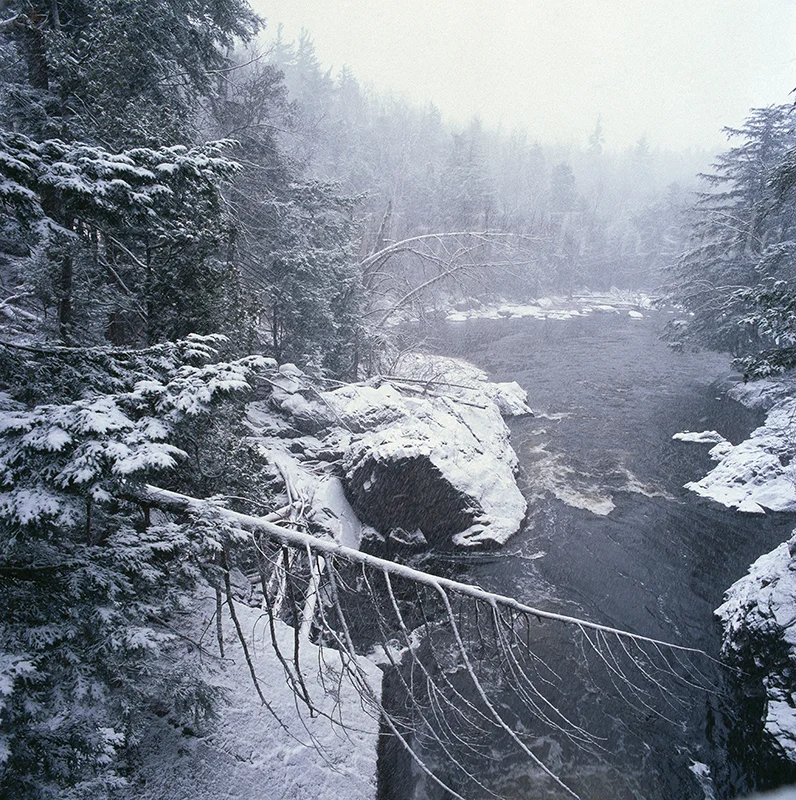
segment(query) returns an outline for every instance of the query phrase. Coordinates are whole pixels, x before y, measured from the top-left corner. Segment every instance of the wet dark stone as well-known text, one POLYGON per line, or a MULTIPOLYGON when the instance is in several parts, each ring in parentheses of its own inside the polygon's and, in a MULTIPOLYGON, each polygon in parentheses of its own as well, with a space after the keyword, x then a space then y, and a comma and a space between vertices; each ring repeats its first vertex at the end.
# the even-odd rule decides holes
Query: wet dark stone
POLYGON ((362 520, 383 533, 399 528, 406 532, 420 531, 431 546, 449 546, 454 535, 469 528, 473 523, 478 512, 473 506, 472 499, 453 487, 428 457, 419 456, 383 461, 367 456, 346 473, 344 482, 348 499, 362 520))

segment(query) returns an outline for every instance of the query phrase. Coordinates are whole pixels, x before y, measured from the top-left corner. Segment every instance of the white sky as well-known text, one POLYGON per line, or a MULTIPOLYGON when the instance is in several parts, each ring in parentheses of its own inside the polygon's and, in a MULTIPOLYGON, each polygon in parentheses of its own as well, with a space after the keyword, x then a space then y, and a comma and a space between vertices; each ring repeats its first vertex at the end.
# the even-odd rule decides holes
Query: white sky
POLYGON ((284 22, 286 38, 296 38, 302 26, 313 36, 321 63, 337 69, 347 64, 360 81, 382 91, 392 90, 416 102, 434 101, 448 121, 464 123, 476 113, 488 126, 525 127, 531 136, 544 142, 585 143, 601 114, 607 148, 623 148, 645 133, 654 147, 721 147, 721 126, 739 124, 750 107, 793 101, 789 93, 796 85, 796 0, 411 0, 253 0, 253 5, 267 20, 272 33, 284 22))

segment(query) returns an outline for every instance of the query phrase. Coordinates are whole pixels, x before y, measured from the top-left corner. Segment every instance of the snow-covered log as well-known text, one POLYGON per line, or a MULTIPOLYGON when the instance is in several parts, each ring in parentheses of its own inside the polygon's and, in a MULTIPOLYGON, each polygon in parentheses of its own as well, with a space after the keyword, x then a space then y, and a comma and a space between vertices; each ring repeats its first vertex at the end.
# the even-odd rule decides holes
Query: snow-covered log
POLYGON ((434 575, 345 546, 336 542, 277 525, 266 516, 259 517, 240 513, 218 506, 211 501, 191 497, 151 485, 131 491, 131 496, 140 501, 171 511, 202 514, 209 510, 219 518, 248 531, 265 533, 276 541, 303 551, 309 550, 320 556, 336 556, 349 562, 361 564, 385 573, 404 578, 432 588, 437 591, 449 591, 486 602, 490 606, 498 605, 528 614, 536 618, 560 622, 584 629, 625 637, 637 642, 644 642, 684 652, 705 655, 703 651, 628 632, 582 619, 529 606, 509 597, 490 592, 476 586, 434 575))
MULTIPOLYGON (((273 645, 284 650, 281 660, 298 702, 315 709, 307 694, 300 653, 305 641, 298 634, 307 595, 318 594, 314 609, 317 641, 343 654, 340 658, 344 677, 357 685, 370 705, 376 704, 384 723, 421 772, 455 798, 464 798, 443 781, 423 758, 430 740, 444 755, 447 765, 481 788, 472 759, 471 737, 478 735, 493 745, 497 738, 530 760, 540 779, 554 784, 568 796, 580 796, 550 768, 540 748, 539 725, 581 747, 601 749, 596 737, 562 710, 567 687, 534 651, 534 644, 545 623, 557 623, 593 681, 600 676, 621 693, 626 689, 645 712, 654 710, 653 703, 676 703, 675 687, 684 681, 690 688, 703 679, 695 662, 706 657, 702 652, 527 605, 515 599, 396 563, 256 517, 233 512, 218 505, 150 486, 133 493, 139 500, 171 511, 186 512, 224 527, 230 532, 250 532, 257 547, 264 547, 266 538, 284 558, 288 549, 295 556, 285 568, 296 631, 292 643, 280 643, 272 632, 273 645), (407 729, 407 718, 380 705, 357 660, 356 630, 367 632, 366 643, 384 666, 388 666, 413 720, 407 729), (503 707, 507 692, 517 697, 518 703, 508 715, 503 707), (409 674, 426 688, 418 696, 412 689, 409 674), (307 566, 319 568, 307 581, 307 566), (415 735, 426 742, 418 746, 412 740, 415 735)), ((266 609, 272 626, 276 617, 265 599, 266 609)))

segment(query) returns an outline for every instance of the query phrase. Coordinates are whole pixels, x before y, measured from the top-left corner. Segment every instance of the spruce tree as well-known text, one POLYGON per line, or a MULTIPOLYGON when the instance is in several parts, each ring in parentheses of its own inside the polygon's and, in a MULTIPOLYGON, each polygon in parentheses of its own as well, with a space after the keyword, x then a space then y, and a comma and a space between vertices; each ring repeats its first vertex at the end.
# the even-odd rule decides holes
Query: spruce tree
POLYGON ((796 237, 796 215, 793 211, 793 191, 786 175, 796 142, 790 105, 753 109, 742 128, 725 130, 730 139, 738 142, 715 160, 713 172, 702 176, 709 188, 699 196, 693 214, 689 246, 672 270, 673 286, 671 294, 691 315, 670 327, 669 336, 679 346, 694 344, 729 351, 748 374, 761 374, 783 366, 773 354, 785 341, 786 332, 777 321, 794 277, 793 242, 796 237))

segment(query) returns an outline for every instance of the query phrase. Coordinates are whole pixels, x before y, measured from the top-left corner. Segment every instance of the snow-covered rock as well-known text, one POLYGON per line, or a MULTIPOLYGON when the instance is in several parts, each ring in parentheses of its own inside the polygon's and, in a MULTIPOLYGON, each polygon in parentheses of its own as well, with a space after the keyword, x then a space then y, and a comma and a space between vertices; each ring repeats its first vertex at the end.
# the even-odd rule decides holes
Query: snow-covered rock
POLYGON ((725 594, 725 601, 715 612, 723 624, 723 656, 763 682, 766 696, 764 729, 775 753, 796 763, 796 558, 796 533, 791 539, 755 561, 747 575, 736 582, 725 594))
POLYGON ((352 503, 364 520, 383 532, 397 527, 410 531, 417 529, 433 544, 451 540, 460 545, 503 543, 518 530, 526 511, 525 501, 515 482, 516 456, 509 443, 508 431, 495 404, 480 408, 464 405, 447 398, 403 398, 404 416, 355 438, 344 457, 345 481, 352 503))
POLYGON ((586 293, 569 297, 544 297, 525 303, 514 303, 502 301, 479 307, 466 307, 458 303, 453 305, 453 309, 445 319, 450 322, 461 322, 472 319, 522 318, 544 320, 567 320, 596 313, 606 313, 619 314, 624 310, 631 319, 643 319, 645 315, 639 309, 652 310, 655 302, 653 298, 643 293, 613 289, 605 293, 586 293))
MULTIPOLYGON (((796 557, 796 535, 756 560, 744 577, 734 583, 725 594, 725 602, 715 611, 723 626, 722 656, 742 670, 742 675, 762 686, 765 696, 764 731, 774 753, 796 764, 796 557)), ((751 408, 768 411, 765 422, 740 444, 732 445, 715 431, 675 433, 676 440, 714 444, 710 455, 720 462, 704 479, 685 485, 698 494, 742 511, 761 513, 768 509, 783 511, 796 511, 796 472, 791 462, 796 454, 796 403, 793 380, 776 381, 766 380, 747 384, 736 384, 728 392, 730 397, 751 408)))
POLYGON ((713 430, 709 431, 695 432, 688 431, 680 432, 673 435, 671 439, 691 443, 706 443, 714 445, 709 452, 710 457, 716 461, 720 461, 729 454, 734 446, 720 434, 713 430))
POLYGON ((340 458, 349 438, 344 437, 343 445, 329 437, 324 443, 312 436, 296 436, 297 432, 262 401, 248 404, 247 419, 253 441, 262 459, 273 467, 297 498, 284 498, 286 503, 291 499, 300 501, 310 521, 333 539, 348 547, 359 548, 363 535, 364 526, 347 500, 342 482, 329 462, 340 458))
POLYGON ((729 397, 747 407, 753 409, 768 411, 775 405, 789 396, 796 394, 796 377, 790 376, 783 376, 776 379, 762 379, 749 382, 739 382, 733 385, 727 392, 729 397))
POLYGON ((723 443, 727 441, 723 436, 714 430, 709 431, 695 432, 687 431, 675 433, 672 438, 679 441, 699 443, 710 443, 714 444, 723 443))
MULTIPOLYGON (((765 423, 752 432, 749 438, 734 447, 722 439, 710 453, 719 463, 709 474, 700 480, 686 484, 686 488, 702 496, 745 512, 762 513, 768 509, 775 511, 796 511, 796 462, 791 463, 796 454, 796 399, 788 397, 779 400, 769 411, 765 423)), ((702 434, 676 434, 674 438, 680 438, 686 441, 713 441, 709 438, 685 438, 689 436, 708 437, 716 432, 707 432, 702 434)), ((752 402, 761 402, 762 393, 749 395, 755 398, 752 402)))
POLYGON ((312 394, 301 385, 281 384, 274 389, 273 403, 304 429, 331 429, 341 459, 345 492, 360 518, 386 536, 400 528, 399 540, 422 541, 416 532, 433 544, 481 545, 503 543, 520 528, 527 506, 514 478, 518 461, 509 441, 509 432, 501 414, 529 414, 525 392, 515 383, 491 384, 483 372, 462 361, 413 354, 403 362, 397 376, 312 394))
POLYGON ((490 401, 496 404, 503 416, 519 416, 533 414, 532 409, 527 404, 527 394, 517 382, 491 382, 484 371, 466 361, 459 359, 415 352, 403 354, 396 370, 397 377, 419 382, 426 392, 443 391, 446 396, 457 398, 466 403, 485 404, 490 401))

